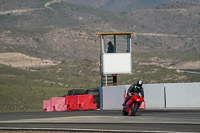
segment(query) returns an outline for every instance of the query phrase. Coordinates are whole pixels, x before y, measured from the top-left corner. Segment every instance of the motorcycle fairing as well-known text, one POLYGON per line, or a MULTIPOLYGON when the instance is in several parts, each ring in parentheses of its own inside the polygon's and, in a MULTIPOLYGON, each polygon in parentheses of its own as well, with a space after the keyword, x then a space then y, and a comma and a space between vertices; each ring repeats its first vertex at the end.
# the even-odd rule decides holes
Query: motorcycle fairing
POLYGON ((128 114, 131 114, 130 108, 131 103, 133 105, 131 107, 134 107, 135 103, 134 101, 138 102, 140 107, 141 104, 143 100, 144 101, 143 97, 140 97, 139 95, 139 97, 135 94, 133 95, 132 96, 127 102, 126 105, 126 109, 128 112, 128 114))

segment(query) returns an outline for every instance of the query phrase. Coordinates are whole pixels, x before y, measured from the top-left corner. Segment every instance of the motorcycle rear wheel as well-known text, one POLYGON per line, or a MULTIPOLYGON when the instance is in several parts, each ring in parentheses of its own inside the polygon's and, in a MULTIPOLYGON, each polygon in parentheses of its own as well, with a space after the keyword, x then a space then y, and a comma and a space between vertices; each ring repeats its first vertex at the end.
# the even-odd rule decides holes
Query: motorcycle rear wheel
POLYGON ((135 106, 131 108, 131 115, 134 116, 135 116, 136 113, 139 107, 139 103, 136 102, 134 105, 135 106))

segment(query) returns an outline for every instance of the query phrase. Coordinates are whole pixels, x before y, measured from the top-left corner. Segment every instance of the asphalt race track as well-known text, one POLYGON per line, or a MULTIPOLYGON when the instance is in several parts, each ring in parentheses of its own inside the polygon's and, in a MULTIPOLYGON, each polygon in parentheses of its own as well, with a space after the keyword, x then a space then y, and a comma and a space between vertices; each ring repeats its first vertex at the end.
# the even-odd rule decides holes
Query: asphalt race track
POLYGON ((86 111, 79 111, 57 112, 39 112, 17 113, 0 113, 0 129, 17 130, 35 130, 70 131, 105 132, 200 132, 200 109, 161 109, 157 110, 154 109, 150 110, 137 111, 136 116, 122 116, 121 110, 108 110, 86 111))

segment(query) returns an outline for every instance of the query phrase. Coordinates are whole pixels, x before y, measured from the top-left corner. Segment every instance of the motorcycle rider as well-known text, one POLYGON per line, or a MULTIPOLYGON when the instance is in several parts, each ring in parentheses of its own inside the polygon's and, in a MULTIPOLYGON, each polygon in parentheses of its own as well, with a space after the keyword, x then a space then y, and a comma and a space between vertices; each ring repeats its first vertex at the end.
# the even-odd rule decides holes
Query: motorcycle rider
POLYGON ((125 106, 127 101, 130 99, 133 93, 141 93, 141 94, 144 99, 144 91, 142 85, 143 85, 143 81, 141 80, 139 80, 135 83, 137 84, 132 84, 129 88, 127 94, 127 96, 125 102, 121 105, 125 106))

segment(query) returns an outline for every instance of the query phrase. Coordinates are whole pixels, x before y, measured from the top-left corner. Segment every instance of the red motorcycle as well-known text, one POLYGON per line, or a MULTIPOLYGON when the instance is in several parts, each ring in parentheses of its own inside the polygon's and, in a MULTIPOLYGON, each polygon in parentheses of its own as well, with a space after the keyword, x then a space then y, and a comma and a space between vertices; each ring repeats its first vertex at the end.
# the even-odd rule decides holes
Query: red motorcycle
POLYGON ((131 97, 126 103, 126 104, 123 108, 122 114, 125 115, 130 115, 134 116, 142 103, 144 100, 144 99, 141 94, 142 93, 134 93, 131 97))

